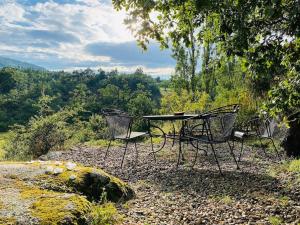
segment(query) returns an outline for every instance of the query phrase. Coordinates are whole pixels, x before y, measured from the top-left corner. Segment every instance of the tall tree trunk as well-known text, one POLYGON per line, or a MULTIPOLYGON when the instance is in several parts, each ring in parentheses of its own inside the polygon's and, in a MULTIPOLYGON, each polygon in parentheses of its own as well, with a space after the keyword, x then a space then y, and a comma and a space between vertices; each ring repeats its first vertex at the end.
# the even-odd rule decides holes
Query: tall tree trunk
POLYGON ((290 122, 289 123, 290 128, 289 128, 284 140, 283 139, 282 145, 287 155, 287 156, 294 157, 300 157, 300 111, 296 112, 298 113, 295 113, 288 118, 290 122))
POLYGON ((189 21, 190 34, 190 38, 191 44, 189 55, 191 68, 191 77, 190 81, 193 98, 193 100, 195 99, 196 85, 196 71, 197 55, 195 47, 195 43, 196 41, 194 35, 194 29, 191 21, 189 21))

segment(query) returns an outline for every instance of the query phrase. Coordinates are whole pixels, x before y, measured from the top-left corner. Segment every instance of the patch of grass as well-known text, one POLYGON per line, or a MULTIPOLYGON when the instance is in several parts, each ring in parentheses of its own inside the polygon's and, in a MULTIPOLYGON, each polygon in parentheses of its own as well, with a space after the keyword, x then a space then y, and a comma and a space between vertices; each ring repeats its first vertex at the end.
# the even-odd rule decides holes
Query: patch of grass
POLYGON ((283 223, 282 219, 280 217, 274 216, 270 216, 268 219, 271 224, 274 225, 279 225, 283 223))
POLYGON ((290 173, 300 173, 300 159, 290 160, 282 162, 280 165, 272 166, 268 169, 268 174, 273 177, 277 177, 279 174, 290 173))
POLYGON ((223 196, 220 201, 225 204, 229 204, 233 202, 233 200, 230 196, 226 195, 227 196, 223 196))
POLYGON ((4 155, 4 148, 8 140, 9 136, 9 132, 3 132, 1 133, 0 134, 0 160, 3 159, 4 155))
POLYGON ((280 204, 283 206, 287 206, 290 199, 288 196, 281 196, 279 199, 280 204))
POLYGON ((122 205, 123 208, 128 210, 129 209, 131 208, 131 203, 129 202, 127 202, 122 205))
POLYGON ((288 171, 297 173, 300 172, 300 159, 296 160, 292 160, 289 164, 288 171))
POLYGON ((123 218, 122 214, 121 216, 113 203, 105 203, 107 204, 99 205, 94 205, 92 211, 92 225, 117 225, 122 223, 124 218, 123 218))
POLYGON ((228 195, 220 195, 222 196, 216 195, 212 195, 214 196, 210 196, 211 199, 215 201, 218 201, 219 202, 227 205, 233 203, 234 201, 234 199, 228 195))

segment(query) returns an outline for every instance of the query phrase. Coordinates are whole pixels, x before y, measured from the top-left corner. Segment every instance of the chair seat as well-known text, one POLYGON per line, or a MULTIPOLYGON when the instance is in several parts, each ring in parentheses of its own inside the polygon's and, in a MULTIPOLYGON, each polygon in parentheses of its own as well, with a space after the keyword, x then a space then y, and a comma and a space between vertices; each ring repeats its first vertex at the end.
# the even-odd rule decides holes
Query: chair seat
POLYGON ((143 136, 149 134, 146 132, 131 132, 129 137, 126 137, 126 134, 117 136, 116 135, 115 139, 132 139, 143 136))
POLYGON ((243 138, 246 136, 246 133, 241 131, 234 131, 233 137, 234 135, 234 137, 242 139, 243 138))

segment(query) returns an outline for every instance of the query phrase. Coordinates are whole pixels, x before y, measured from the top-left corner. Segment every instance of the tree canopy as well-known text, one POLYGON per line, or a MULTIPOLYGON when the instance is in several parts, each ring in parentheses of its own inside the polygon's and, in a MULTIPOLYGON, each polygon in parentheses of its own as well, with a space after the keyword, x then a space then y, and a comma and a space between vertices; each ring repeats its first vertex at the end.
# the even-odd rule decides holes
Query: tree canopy
POLYGON ((170 47, 175 48, 182 45, 188 49, 201 46, 205 47, 211 43, 214 47, 219 46, 229 56, 241 57, 245 59, 245 64, 251 73, 253 91, 262 97, 269 92, 268 110, 273 114, 287 114, 300 108, 299 92, 297 88, 300 80, 300 47, 300 2, 296 0, 217 0, 210 1, 204 0, 121 0, 112 0, 116 9, 124 9, 128 11, 127 25, 133 30, 140 45, 145 48, 150 39, 154 39, 160 42, 162 47, 170 47), (286 101, 286 105, 274 103, 274 101, 286 101))

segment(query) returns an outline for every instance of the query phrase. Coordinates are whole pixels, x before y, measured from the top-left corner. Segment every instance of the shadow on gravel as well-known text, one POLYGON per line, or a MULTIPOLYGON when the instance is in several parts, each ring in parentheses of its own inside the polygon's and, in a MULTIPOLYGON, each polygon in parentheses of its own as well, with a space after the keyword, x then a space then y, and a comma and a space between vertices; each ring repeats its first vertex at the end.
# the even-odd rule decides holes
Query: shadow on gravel
POLYGON ((289 192, 288 190, 283 187, 279 180, 266 174, 255 173, 236 171, 223 171, 224 176, 220 175, 217 170, 199 169, 200 168, 194 170, 184 169, 176 171, 175 169, 165 170, 156 173, 152 176, 148 178, 149 181, 157 184, 161 191, 166 192, 180 192, 185 195, 194 195, 198 197, 219 196, 229 196, 237 199, 241 199, 250 197, 255 199, 257 196, 276 196, 280 198, 280 196, 286 196, 295 201, 299 201, 298 197, 289 192))
POLYGON ((219 196, 226 195, 232 196, 238 198, 240 198, 250 193, 256 192, 269 194, 282 191, 280 189, 278 180, 270 176, 236 171, 224 171, 224 177, 220 176, 218 172, 214 171, 197 169, 192 171, 186 170, 178 170, 180 171, 171 170, 163 171, 156 174, 150 178, 154 183, 158 184, 162 191, 171 192, 178 191, 189 194, 194 193, 200 196, 219 195, 219 196))
POLYGON ((192 194, 205 197, 210 196, 221 196, 226 195, 237 198, 245 198, 253 193, 258 193, 274 195, 285 195, 293 199, 295 198, 287 192, 281 185, 279 181, 275 178, 265 174, 265 169, 262 168, 263 164, 257 164, 251 169, 246 167, 250 161, 244 161, 242 167, 244 171, 234 170, 235 166, 231 161, 229 165, 222 164, 224 176, 220 175, 217 169, 212 167, 208 164, 210 168, 203 166, 197 167, 193 170, 186 168, 175 169, 176 157, 172 156, 171 159, 160 157, 157 162, 154 162, 153 157, 149 156, 147 151, 142 149, 137 167, 135 164, 135 151, 130 148, 125 160, 126 162, 122 171, 120 168, 120 164, 123 152, 118 149, 109 157, 105 165, 103 160, 105 149, 98 150, 90 149, 80 149, 80 151, 68 152, 63 153, 60 157, 53 157, 57 160, 69 160, 81 163, 87 165, 94 166, 105 169, 109 173, 131 183, 135 183, 142 179, 152 183, 163 192, 178 192, 189 195, 192 194))

